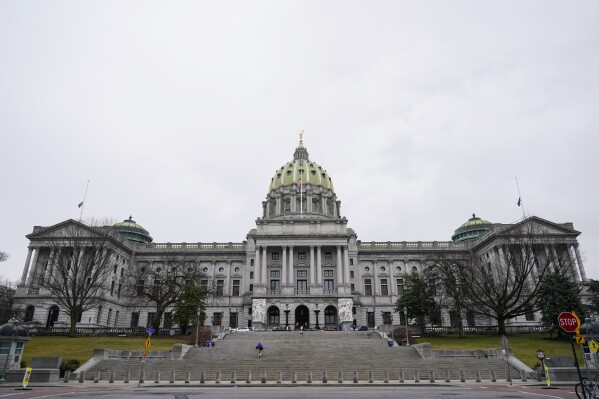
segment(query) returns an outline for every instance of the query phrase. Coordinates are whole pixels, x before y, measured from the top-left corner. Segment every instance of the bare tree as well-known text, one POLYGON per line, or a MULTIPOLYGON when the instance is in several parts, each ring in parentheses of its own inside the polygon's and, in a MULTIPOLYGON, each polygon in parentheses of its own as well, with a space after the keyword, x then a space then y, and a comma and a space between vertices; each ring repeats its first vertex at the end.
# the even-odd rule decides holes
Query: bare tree
POLYGON ((9 255, 7 253, 0 251, 0 262, 2 262, 6 261, 9 257, 9 255))
POLYGON ((0 278, 0 324, 5 324, 10 318, 16 318, 20 316, 20 311, 14 307, 14 295, 16 291, 16 284, 15 282, 5 278, 0 278))
POLYGON ((469 301, 468 307, 476 313, 496 320, 499 334, 506 334, 506 321, 515 317, 533 313, 539 309, 539 301, 538 290, 544 276, 552 270, 572 267, 570 258, 567 254, 560 257, 548 251, 542 251, 548 243, 547 239, 540 230, 535 230, 534 225, 530 224, 498 234, 502 244, 496 253, 488 256, 471 252, 467 260, 457 265, 457 271, 460 279, 465 282, 466 294, 469 301))
POLYGON ((129 299, 131 305, 154 306, 153 318, 149 322, 158 334, 160 322, 167 308, 176 304, 185 286, 190 283, 198 284, 203 283, 203 287, 208 295, 214 295, 215 292, 205 276, 187 255, 169 255, 164 257, 159 261, 151 264, 142 261, 130 266, 125 273, 125 292, 129 299))
POLYGON ((50 295, 57 304, 69 314, 70 326, 69 336, 75 336, 76 325, 80 320, 83 312, 98 306, 102 301, 107 287, 107 283, 112 270, 111 266, 113 253, 112 230, 108 228, 89 226, 79 223, 75 223, 66 227, 61 235, 53 239, 49 246, 51 255, 45 270, 41 270, 35 277, 35 283, 49 291, 50 295))

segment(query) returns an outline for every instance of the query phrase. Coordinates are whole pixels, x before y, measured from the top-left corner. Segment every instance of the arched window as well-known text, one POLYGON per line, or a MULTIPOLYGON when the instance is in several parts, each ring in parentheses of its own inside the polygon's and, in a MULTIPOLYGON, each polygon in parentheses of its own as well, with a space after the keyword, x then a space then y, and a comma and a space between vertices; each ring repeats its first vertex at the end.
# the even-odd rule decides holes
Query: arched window
POLYGON ((269 308, 268 313, 268 324, 271 325, 279 325, 280 323, 280 313, 279 309, 275 306, 273 306, 269 308))
POLYGON ((24 318, 24 322, 29 322, 33 320, 34 312, 35 312, 35 308, 33 305, 29 305, 26 309, 24 318))

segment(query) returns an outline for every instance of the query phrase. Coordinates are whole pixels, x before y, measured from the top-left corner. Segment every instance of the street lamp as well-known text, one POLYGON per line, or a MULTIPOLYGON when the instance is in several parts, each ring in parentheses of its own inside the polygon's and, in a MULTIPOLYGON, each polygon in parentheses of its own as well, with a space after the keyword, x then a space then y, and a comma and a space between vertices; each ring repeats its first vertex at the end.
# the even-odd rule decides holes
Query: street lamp
POLYGON ((408 321, 408 310, 406 306, 405 305, 403 309, 405 322, 406 332, 406 346, 408 346, 410 345, 409 340, 408 321))
POLYGON ((290 309, 289 311, 289 304, 286 304, 285 307, 286 307, 284 311, 286 315, 286 330, 289 330, 289 323, 288 321, 290 309))
POLYGON ((8 365, 8 360, 12 350, 13 350, 14 340, 15 337, 18 333, 18 329, 19 321, 16 319, 11 319, 7 322, 12 324, 11 333, 11 342, 7 352, 6 355, 2 376, 0 378, 0 384, 4 384, 6 381, 6 377, 8 365))
POLYGON ((199 325, 201 312, 199 308, 197 312, 196 330, 196 339, 195 346, 198 347, 199 333, 199 325))
POLYGON ((315 309, 314 311, 316 315, 316 328, 318 331, 319 327, 319 313, 320 311, 318 303, 315 304, 315 309))

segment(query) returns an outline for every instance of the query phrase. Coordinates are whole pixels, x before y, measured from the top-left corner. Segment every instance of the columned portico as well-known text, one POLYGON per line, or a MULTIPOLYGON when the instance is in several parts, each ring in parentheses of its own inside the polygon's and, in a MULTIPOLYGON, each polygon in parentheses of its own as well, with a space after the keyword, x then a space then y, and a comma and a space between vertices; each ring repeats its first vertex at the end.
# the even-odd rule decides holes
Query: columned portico
POLYGON ((27 279, 27 277, 29 270, 32 252, 33 252, 33 249, 30 245, 28 248, 28 252, 24 267, 24 268, 21 279, 21 284, 25 284, 27 279))

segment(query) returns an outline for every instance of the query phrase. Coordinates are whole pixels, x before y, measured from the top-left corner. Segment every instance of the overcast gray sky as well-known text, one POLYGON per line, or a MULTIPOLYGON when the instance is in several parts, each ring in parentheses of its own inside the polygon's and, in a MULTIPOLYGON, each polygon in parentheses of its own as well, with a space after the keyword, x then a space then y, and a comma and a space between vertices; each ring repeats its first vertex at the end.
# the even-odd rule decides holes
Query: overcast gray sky
POLYGON ((311 159, 329 171, 349 224, 363 241, 446 240, 473 213, 492 222, 511 223, 522 217, 515 180, 517 175, 526 212, 558 223, 572 222, 578 231, 588 276, 599 279, 599 240, 597 171, 599 86, 599 3, 595 1, 277 1, 267 2, 201 1, 5 1, 0 2, 0 249, 11 256, 0 268, 0 275, 14 279, 20 277, 27 252, 26 236, 35 225, 49 226, 79 215, 78 203, 83 199, 86 182, 90 180, 84 216, 122 220, 131 215, 152 234, 156 242, 242 242, 258 217, 272 176, 292 156, 301 128, 311 159))

